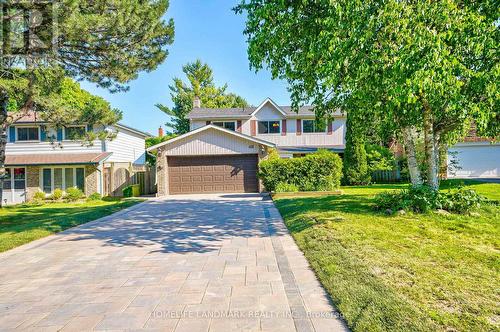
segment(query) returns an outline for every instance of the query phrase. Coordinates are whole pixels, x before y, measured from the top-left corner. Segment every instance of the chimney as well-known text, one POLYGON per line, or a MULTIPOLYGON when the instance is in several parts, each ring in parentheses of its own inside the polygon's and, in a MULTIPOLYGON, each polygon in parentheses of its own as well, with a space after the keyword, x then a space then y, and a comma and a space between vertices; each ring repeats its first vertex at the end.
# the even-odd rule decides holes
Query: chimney
POLYGON ((164 131, 162 127, 160 126, 158 130, 158 137, 163 137, 164 135, 164 131))
POLYGON ((201 106, 201 101, 199 97, 197 96, 195 96, 193 102, 193 108, 200 108, 201 106))

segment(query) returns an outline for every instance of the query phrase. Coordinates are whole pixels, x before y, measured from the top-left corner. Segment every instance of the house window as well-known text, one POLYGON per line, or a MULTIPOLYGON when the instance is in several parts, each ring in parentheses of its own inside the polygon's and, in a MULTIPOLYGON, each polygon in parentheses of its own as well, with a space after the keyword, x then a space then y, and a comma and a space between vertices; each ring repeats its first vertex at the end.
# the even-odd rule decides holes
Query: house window
POLYGON ((25 172, 25 168, 14 168, 14 178, 13 176, 14 182, 14 189, 25 189, 25 176, 26 176, 25 172))
POLYGON ((326 125, 325 121, 311 120, 302 120, 302 125, 304 134, 305 133, 322 133, 326 132, 326 125))
POLYGON ((65 140, 77 140, 82 139, 85 135, 86 131, 85 126, 72 126, 68 127, 65 127, 64 130, 65 136, 65 140))
POLYGON ((43 176, 42 185, 42 189, 44 193, 50 194, 52 191, 52 170, 50 169, 43 169, 42 176, 43 176))
POLYGON ((280 122, 279 120, 277 121, 258 121, 258 133, 261 134, 276 134, 280 133, 280 122))
POLYGON ((20 141, 38 141, 39 139, 39 128, 37 127, 17 127, 17 140, 20 141))
POLYGON ((43 191, 48 194, 52 193, 56 189, 60 189, 65 190, 69 188, 76 187, 84 191, 85 174, 84 169, 80 167, 74 168, 64 168, 59 167, 55 168, 44 168, 42 172, 41 186, 43 191))
POLYGON ((5 190, 9 190, 12 188, 11 177, 11 170, 10 168, 6 168, 5 171, 5 176, 3 184, 3 189, 5 190))
POLYGON ((212 122, 212 124, 227 129, 234 131, 236 130, 236 125, 234 121, 219 121, 215 122, 212 122))

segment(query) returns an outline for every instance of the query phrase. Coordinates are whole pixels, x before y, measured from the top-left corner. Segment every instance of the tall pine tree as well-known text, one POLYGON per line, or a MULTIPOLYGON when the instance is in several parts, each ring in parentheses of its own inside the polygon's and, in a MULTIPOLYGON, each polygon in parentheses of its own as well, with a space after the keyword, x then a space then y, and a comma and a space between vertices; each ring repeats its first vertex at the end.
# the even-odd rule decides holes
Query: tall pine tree
POLYGON ((171 108, 161 104, 156 105, 159 109, 172 117, 172 121, 166 124, 171 127, 176 134, 182 134, 189 131, 189 121, 186 117, 189 112, 193 109, 193 103, 195 96, 200 98, 201 106, 205 108, 218 108, 247 107, 248 104, 244 98, 233 93, 227 93, 227 83, 221 87, 217 87, 214 82, 213 73, 212 69, 205 63, 200 60, 196 60, 195 62, 189 63, 183 66, 183 71, 188 81, 186 82, 179 78, 174 78, 173 84, 169 86, 171 92, 171 96, 174 106, 171 108))

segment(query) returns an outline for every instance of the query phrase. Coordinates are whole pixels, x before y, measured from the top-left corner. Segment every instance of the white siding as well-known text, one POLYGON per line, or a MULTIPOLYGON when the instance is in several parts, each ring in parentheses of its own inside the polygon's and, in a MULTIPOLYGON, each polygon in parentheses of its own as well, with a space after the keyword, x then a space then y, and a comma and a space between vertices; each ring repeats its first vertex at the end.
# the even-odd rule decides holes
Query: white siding
POLYGON ((22 142, 8 143, 6 148, 6 152, 8 155, 23 154, 31 154, 54 153, 92 153, 96 152, 98 153, 102 151, 101 142, 99 141, 94 141, 94 145, 89 147, 85 146, 78 142, 55 142, 53 145, 48 142, 34 142, 26 143, 22 142))
POLYGON ((257 134, 256 137, 268 141, 272 142, 280 146, 331 146, 344 145, 345 141, 345 124, 346 122, 344 118, 338 118, 333 121, 332 128, 333 130, 331 136, 326 133, 301 133, 301 135, 297 135, 296 128, 296 119, 287 119, 287 131, 286 135, 278 134, 257 134))
POLYGON ((226 154, 244 154, 259 153, 259 144, 225 133, 219 131, 214 129, 209 129, 185 138, 168 145, 165 147, 167 155, 203 155, 226 154))
POLYGON ((491 144, 486 142, 484 143, 462 143, 452 147, 448 151, 448 161, 450 162, 452 158, 456 158, 458 161, 460 169, 456 171, 456 174, 451 174, 448 170, 448 177, 466 178, 471 177, 496 178, 500 177, 500 144, 491 144), (456 152, 456 157, 453 156, 456 152))
POLYGON ((126 129, 114 127, 114 131, 118 130, 117 136, 113 140, 105 142, 105 152, 112 152, 112 155, 105 161, 110 162, 131 162, 135 164, 145 164, 145 138, 141 135, 135 133, 126 129))
POLYGON ((275 107, 268 103, 268 104, 264 106, 256 113, 255 113, 253 118, 257 120, 280 120, 284 118, 284 115, 275 108, 275 107))
MULTIPOLYGON (((341 146, 345 144, 345 127, 346 121, 345 117, 336 117, 332 125, 333 129, 332 136, 326 133, 301 133, 301 135, 297 135, 296 118, 286 118, 287 128, 287 132, 285 136, 278 134, 257 134, 256 137, 273 143, 278 146, 341 146)), ((268 120, 278 120, 282 121, 284 117, 275 107, 268 103, 249 119, 242 120, 242 134, 251 135, 251 120, 261 121, 268 120)), ((193 120, 191 123, 191 131, 206 125, 206 120, 193 120)), ((237 121, 237 119, 228 118, 223 121, 237 121)), ((312 119, 312 116, 305 116, 302 118, 312 119)), ((222 121, 219 119, 213 119, 213 121, 222 121)))

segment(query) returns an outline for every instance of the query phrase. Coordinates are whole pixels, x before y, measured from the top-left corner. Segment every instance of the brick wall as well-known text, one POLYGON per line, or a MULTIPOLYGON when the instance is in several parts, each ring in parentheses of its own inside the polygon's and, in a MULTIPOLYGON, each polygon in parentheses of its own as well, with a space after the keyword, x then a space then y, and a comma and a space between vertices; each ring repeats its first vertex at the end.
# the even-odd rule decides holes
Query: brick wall
POLYGON ((85 165, 85 195, 88 196, 94 193, 98 192, 98 179, 99 173, 96 166, 91 165, 87 165, 86 167, 85 165))
POLYGON ((26 169, 26 200, 28 201, 32 200, 35 193, 41 190, 39 180, 40 182, 40 167, 36 166, 27 166, 26 169))
POLYGON ((164 152, 162 148, 159 148, 157 158, 157 196, 163 196, 168 195, 168 166, 167 157, 164 152))

